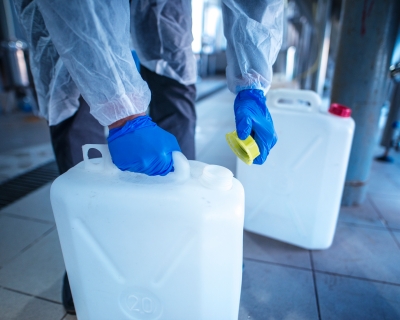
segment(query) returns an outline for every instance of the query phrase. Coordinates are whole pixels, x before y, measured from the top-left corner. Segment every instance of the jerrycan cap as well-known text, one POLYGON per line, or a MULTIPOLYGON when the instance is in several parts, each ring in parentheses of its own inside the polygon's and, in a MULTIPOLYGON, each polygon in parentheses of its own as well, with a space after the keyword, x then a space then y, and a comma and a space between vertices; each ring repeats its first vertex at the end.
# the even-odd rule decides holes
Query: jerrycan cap
POLYGON ((332 103, 329 108, 328 112, 335 115, 346 118, 351 116, 351 109, 343 105, 336 103, 332 103))
POLYGON ((254 159, 260 154, 259 149, 254 139, 250 135, 244 140, 239 139, 236 131, 234 131, 226 134, 226 139, 230 147, 237 157, 241 160, 248 165, 252 164, 254 159))

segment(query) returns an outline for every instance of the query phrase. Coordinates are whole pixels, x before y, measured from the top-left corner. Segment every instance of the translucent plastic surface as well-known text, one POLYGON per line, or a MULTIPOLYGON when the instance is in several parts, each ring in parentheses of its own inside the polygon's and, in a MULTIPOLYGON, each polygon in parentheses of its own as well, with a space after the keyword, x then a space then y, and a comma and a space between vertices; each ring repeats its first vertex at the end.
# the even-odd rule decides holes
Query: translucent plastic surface
POLYGON ((54 181, 51 190, 51 200, 66 266, 79 320, 141 319, 192 320, 200 319, 205 320, 238 319, 242 271, 242 244, 244 209, 244 192, 241 185, 227 168, 207 165, 201 162, 189 161, 180 153, 173 153, 175 171, 164 177, 151 177, 141 174, 119 171, 112 163, 106 145, 85 145, 84 150, 85 160, 54 181), (87 151, 93 147, 100 150, 104 156, 96 161, 87 159, 87 151))
POLYGON ((316 93, 309 91, 280 89, 270 91, 268 98, 268 105, 278 137, 278 142, 271 152, 264 165, 250 167, 238 160, 237 165, 237 176, 244 186, 246 194, 246 206, 245 229, 263 235, 309 249, 327 249, 331 244, 334 236, 351 145, 355 124, 351 118, 343 118, 324 112, 319 111, 320 99, 316 93))

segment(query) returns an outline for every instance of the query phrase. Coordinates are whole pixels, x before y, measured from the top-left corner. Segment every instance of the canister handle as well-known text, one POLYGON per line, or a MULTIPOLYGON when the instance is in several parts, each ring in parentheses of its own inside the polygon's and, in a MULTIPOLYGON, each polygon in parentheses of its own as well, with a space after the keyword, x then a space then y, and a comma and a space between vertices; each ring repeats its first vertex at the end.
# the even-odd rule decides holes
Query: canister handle
POLYGON ((190 166, 189 162, 185 156, 180 152, 176 151, 175 150, 172 154, 174 170, 174 172, 172 172, 168 175, 171 175, 175 181, 184 181, 190 178, 190 166))
MULTIPOLYGON (((98 171, 107 172, 118 172, 119 170, 113 163, 111 157, 108 146, 107 144, 87 144, 82 146, 85 169, 89 171, 100 172, 98 171), (96 149, 101 153, 102 157, 95 160, 97 161, 90 160, 88 156, 89 149, 96 149)), ((173 161, 174 171, 169 174, 173 180, 178 181, 182 181, 186 180, 190 178, 190 166, 188 161, 186 157, 180 152, 173 152, 172 155, 173 161)))
POLYGON ((270 90, 267 94, 267 103, 268 107, 280 108, 284 108, 289 109, 300 111, 300 110, 308 112, 320 112, 321 99, 319 95, 315 92, 311 90, 282 89, 276 89, 270 90), (304 104, 299 103, 299 101, 303 101, 309 104, 308 106, 304 104))
POLYGON ((86 170, 91 171, 114 171, 118 168, 113 164, 111 157, 108 146, 107 144, 86 144, 82 146, 83 156, 85 167, 86 170), (101 153, 102 157, 95 160, 89 160, 88 153, 91 148, 97 150, 101 153))

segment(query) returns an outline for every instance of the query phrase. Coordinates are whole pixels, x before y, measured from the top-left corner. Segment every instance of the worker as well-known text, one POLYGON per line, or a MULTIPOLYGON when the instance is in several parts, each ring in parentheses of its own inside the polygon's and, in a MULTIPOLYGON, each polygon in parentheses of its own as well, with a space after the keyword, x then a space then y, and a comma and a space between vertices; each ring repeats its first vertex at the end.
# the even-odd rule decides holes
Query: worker
MULTIPOLYGON (((393 147, 396 151, 400 151, 400 61, 390 66, 390 76, 392 81, 389 92, 391 96, 390 107, 385 126, 382 136, 380 145, 385 148, 384 152, 382 155, 375 158, 378 161, 393 163, 394 161, 393 157, 389 156, 390 151, 393 147)), ((400 29, 396 48, 394 56, 399 60, 400 54, 400 29)))
MULTIPOLYGON (((26 33, 30 48, 30 62, 41 113, 48 121, 57 162, 61 173, 82 160, 81 145, 87 143, 102 143, 104 139, 103 126, 109 127, 108 145, 113 162, 118 168, 150 175, 165 175, 173 170, 172 152, 181 150, 190 160, 195 157, 194 138, 196 116, 194 107, 196 72, 196 61, 191 48, 191 1, 145 0, 132 0, 130 7, 127 0, 104 1, 86 0, 15 0, 16 9, 26 33), (142 78, 138 73, 129 46, 129 34, 141 63, 142 78), (150 106, 149 116, 146 109, 150 106)), ((222 0, 224 31, 227 42, 227 73, 228 88, 237 95, 233 107, 239 139, 246 139, 251 133, 260 149, 260 154, 254 161, 255 165, 264 163, 270 150, 277 141, 272 120, 267 108, 265 95, 272 82, 272 67, 281 45, 282 35, 283 0, 248 1, 244 0, 222 0)), ((69 313, 73 313, 73 301, 68 296, 69 285, 66 277, 64 282, 63 303, 69 313)))

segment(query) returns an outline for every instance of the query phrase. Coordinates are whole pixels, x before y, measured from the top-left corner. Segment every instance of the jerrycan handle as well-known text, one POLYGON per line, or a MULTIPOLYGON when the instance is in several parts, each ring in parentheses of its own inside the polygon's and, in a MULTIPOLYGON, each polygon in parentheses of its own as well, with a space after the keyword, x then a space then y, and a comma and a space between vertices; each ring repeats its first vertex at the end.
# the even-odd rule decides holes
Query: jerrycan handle
POLYGON ((110 153, 107 144, 87 144, 82 146, 83 156, 85 167, 86 170, 91 171, 112 171, 116 168, 112 161, 110 153), (91 148, 97 150, 101 153, 102 157, 95 161, 89 159, 88 153, 91 148))
POLYGON ((174 171, 168 174, 172 176, 175 181, 184 181, 190 178, 190 167, 189 163, 187 159, 181 152, 175 151, 172 154, 173 161, 174 171))
MULTIPOLYGON (((99 172, 100 171, 105 172, 109 171, 110 172, 119 171, 119 169, 113 164, 109 149, 107 144, 87 144, 82 146, 83 155, 85 167, 86 170, 99 172), (99 151, 102 156, 99 161, 93 161, 89 159, 88 154, 90 149, 95 149, 99 151)), ((188 161, 186 157, 180 152, 172 152, 174 171, 169 174, 176 181, 182 181, 186 180, 190 178, 190 166, 188 161)))
POLYGON ((267 95, 267 103, 268 107, 281 108, 290 109, 299 111, 312 112, 320 112, 321 99, 319 95, 315 92, 310 90, 282 89, 276 89, 268 92, 267 95), (303 103, 300 102, 307 102, 303 103))

